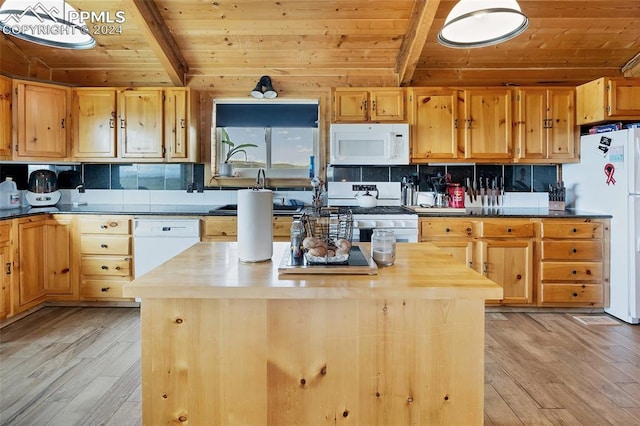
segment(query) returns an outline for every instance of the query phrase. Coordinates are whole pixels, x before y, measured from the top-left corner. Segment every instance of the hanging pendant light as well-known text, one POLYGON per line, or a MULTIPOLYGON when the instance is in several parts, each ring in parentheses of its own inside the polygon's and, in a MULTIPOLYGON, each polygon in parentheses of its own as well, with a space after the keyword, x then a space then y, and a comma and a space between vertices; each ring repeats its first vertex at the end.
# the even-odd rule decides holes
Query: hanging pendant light
POLYGON ((516 0, 460 0, 454 7, 446 18, 445 23, 438 35, 437 39, 439 43, 445 46, 455 48, 470 48, 490 46, 512 39, 525 31, 530 21, 522 12, 516 0))
POLYGON ((27 41, 55 48, 78 49, 88 49, 94 47, 96 43, 89 30, 76 10, 63 0, 40 0, 36 1, 14 0, 6 0, 0 8, 0 29, 4 35, 11 35, 27 41))

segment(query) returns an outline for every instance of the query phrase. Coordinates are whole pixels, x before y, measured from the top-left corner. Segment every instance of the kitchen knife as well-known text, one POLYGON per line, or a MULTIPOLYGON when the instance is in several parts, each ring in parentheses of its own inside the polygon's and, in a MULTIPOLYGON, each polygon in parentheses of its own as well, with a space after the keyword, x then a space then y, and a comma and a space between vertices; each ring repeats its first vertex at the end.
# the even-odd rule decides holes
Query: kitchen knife
POLYGON ((480 191, 481 201, 481 205, 484 206, 485 204, 485 190, 482 184, 482 180, 480 177, 479 182, 480 191))
POLYGON ((474 200, 473 200, 474 202, 478 200, 477 199, 478 194, 476 184, 476 180, 473 180, 472 184, 473 188, 474 200))

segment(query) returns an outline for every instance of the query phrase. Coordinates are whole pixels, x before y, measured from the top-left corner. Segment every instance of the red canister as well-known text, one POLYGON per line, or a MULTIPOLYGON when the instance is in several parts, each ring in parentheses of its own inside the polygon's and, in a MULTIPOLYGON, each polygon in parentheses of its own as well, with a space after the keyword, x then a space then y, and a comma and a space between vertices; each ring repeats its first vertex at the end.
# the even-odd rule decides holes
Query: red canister
POLYGON ((448 185, 449 201, 449 207, 456 208, 465 208, 464 202, 465 196, 464 198, 465 192, 464 187, 457 183, 452 183, 448 185))

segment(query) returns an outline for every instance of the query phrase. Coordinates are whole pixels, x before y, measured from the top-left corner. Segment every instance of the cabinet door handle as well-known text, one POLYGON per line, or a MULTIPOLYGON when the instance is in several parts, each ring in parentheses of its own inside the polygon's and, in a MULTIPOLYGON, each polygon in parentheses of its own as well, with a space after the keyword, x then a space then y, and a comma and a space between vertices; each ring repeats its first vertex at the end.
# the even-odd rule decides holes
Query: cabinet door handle
POLYGON ((374 101, 376 100, 372 101, 372 111, 376 111, 376 101, 374 101))
POLYGON ((65 268, 60 272, 65 273, 71 272, 70 271, 70 269, 69 268, 65 268))
POLYGON ((454 119, 454 128, 457 129, 458 129, 458 119, 456 119, 458 118, 454 119))
POLYGON ((125 121, 124 119, 120 119, 120 127, 121 129, 125 129, 125 121))
POLYGON ((517 274, 516 278, 519 280, 522 279, 522 275, 521 274, 517 274))
POLYGON ((12 273, 11 269, 12 265, 11 262, 7 262, 5 266, 6 266, 6 270, 5 274, 10 275, 12 273))
POLYGON ((180 126, 183 130, 185 127, 185 121, 184 119, 180 119, 180 126))
POLYGON ((104 249, 108 248, 108 245, 103 243, 103 244, 100 245, 100 247, 104 249))
POLYGON ((61 119, 61 128, 64 129, 65 127, 65 119, 63 119, 65 118, 61 119))
POLYGON ((363 100, 361 104, 361 110, 366 110, 367 106, 367 101, 365 100, 363 100))
POLYGON ((112 130, 114 128, 115 124, 113 119, 109 119, 109 126, 112 130))
POLYGON ((548 123, 547 128, 552 129, 553 127, 553 119, 547 119, 548 123))
POLYGON ((488 274, 488 262, 483 262, 483 274, 488 274))
POLYGON ((470 129, 473 127, 471 127, 472 123, 472 119, 467 119, 469 120, 465 120, 467 124, 467 127, 465 128, 470 129))

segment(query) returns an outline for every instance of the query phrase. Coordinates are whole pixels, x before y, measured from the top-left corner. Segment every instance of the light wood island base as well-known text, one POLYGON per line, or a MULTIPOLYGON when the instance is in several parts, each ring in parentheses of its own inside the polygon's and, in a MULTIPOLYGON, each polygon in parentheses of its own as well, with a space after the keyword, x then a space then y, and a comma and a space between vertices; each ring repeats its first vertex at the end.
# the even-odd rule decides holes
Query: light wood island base
POLYGON ((277 268, 286 243, 275 243, 273 261, 256 264, 238 263, 235 243, 200 243, 124 288, 126 297, 141 297, 143 425, 170 424, 215 425, 309 425, 332 424, 374 425, 483 424, 484 299, 500 297, 503 289, 428 243, 399 244, 396 265, 380 269, 377 276, 308 275, 277 276, 277 268))

